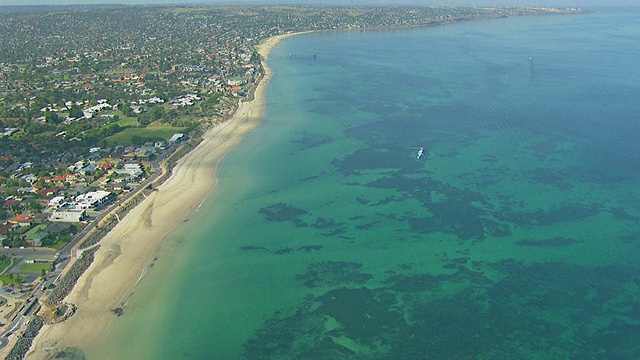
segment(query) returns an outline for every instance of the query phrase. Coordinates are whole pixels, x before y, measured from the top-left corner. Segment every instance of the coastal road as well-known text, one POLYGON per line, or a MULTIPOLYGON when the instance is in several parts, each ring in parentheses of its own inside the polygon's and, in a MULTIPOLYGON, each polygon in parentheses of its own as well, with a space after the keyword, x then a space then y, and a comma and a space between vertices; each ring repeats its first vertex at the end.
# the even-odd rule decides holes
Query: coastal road
POLYGON ((70 258, 72 250, 102 221, 113 213, 119 207, 159 178, 162 174, 162 167, 159 165, 175 152, 180 146, 172 146, 165 151, 158 159, 149 164, 152 170, 150 175, 143 182, 136 186, 135 190, 131 191, 116 201, 105 209, 95 214, 95 217, 88 222, 87 225, 66 244, 59 250, 60 256, 63 259, 70 258))
POLYGON ((57 250, 49 248, 4 248, 0 249, 0 254, 19 258, 45 256, 57 255, 55 270, 47 276, 44 282, 35 287, 27 296, 27 300, 21 304, 19 310, 15 313, 11 323, 6 325, 0 335, 0 349, 6 347, 9 342, 8 336, 14 336, 15 332, 25 325, 28 320, 30 315, 25 313, 25 309, 32 311, 31 307, 35 307, 39 300, 40 290, 49 286, 55 283, 63 270, 70 264, 72 250, 106 217, 111 215, 117 208, 154 182, 163 174, 161 164, 165 160, 177 150, 180 146, 175 146, 167 151, 154 162, 150 163, 151 170, 151 174, 141 183, 135 189, 119 199, 102 211, 96 213, 94 218, 77 234, 66 244, 61 249, 57 250))
POLYGON ((34 289, 31 293, 26 301, 20 305, 18 309, 14 315, 11 321, 4 329, 0 334, 0 349, 3 349, 9 342, 8 336, 15 336, 15 333, 24 326, 27 322, 31 313, 33 312, 37 305, 38 299, 34 294, 39 290, 34 289))
POLYGON ((18 248, 4 248, 0 249, 0 255, 4 255, 18 257, 22 257, 46 255, 55 255, 58 251, 54 249, 48 248, 40 248, 26 247, 22 249, 18 248))

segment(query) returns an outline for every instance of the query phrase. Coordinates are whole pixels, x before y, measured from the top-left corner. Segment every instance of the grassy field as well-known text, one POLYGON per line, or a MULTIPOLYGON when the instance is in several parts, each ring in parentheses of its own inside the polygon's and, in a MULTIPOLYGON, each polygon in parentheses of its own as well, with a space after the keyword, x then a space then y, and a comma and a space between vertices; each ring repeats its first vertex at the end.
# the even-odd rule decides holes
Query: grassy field
POLYGON ((135 128, 128 128, 116 134, 106 138, 105 139, 110 146, 117 144, 124 145, 132 145, 131 137, 137 136, 145 138, 151 138, 158 137, 166 140, 170 139, 173 134, 183 132, 188 128, 183 127, 157 126, 159 127, 135 128))
POLYGON ((14 278, 10 278, 9 274, 4 274, 0 275, 0 281, 3 285, 7 285, 11 286, 15 283, 21 283, 26 277, 26 275, 16 274, 10 274, 15 277, 14 278))
POLYGON ((20 265, 20 271, 40 274, 42 270, 43 269, 48 272, 52 270, 52 265, 49 263, 31 263, 29 264, 24 264, 20 265))
POLYGON ((6 270, 11 266, 13 265, 13 258, 6 256, 0 260, 0 273, 4 272, 6 270))
POLYGON ((135 127, 139 126, 139 124, 137 120, 137 117, 127 117, 122 114, 122 112, 116 112, 113 114, 120 116, 120 119, 116 122, 119 126, 124 127, 135 127))
POLYGON ((48 247, 58 250, 62 248, 71 238, 73 236, 69 235, 61 235, 56 242, 52 245, 48 245, 48 247))

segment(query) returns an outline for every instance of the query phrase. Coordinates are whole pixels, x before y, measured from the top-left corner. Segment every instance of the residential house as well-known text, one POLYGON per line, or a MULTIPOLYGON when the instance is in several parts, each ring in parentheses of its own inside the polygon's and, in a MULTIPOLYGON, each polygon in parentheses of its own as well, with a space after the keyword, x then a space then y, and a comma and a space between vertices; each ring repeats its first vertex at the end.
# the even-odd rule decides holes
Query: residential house
POLYGON ((0 236, 12 229, 14 228, 15 224, 11 223, 12 222, 8 222, 3 225, 0 226, 0 236))
POLYGON ((49 201, 48 206, 49 207, 53 209, 57 209, 62 207, 62 206, 66 205, 65 197, 63 196, 56 196, 49 201))
POLYGON ((107 203, 111 198, 111 192, 100 190, 96 191, 90 192, 84 194, 78 195, 75 200, 75 209, 95 209, 107 203))
POLYGON ((42 239, 49 234, 46 230, 47 225, 43 224, 38 224, 40 225, 35 226, 25 233, 25 240, 29 246, 42 246, 42 239))
POLYGON ((28 213, 22 213, 13 217, 10 221, 11 223, 16 224, 22 227, 31 225, 33 221, 33 215, 28 213))
POLYGON ((114 182, 128 182, 138 180, 143 173, 143 170, 139 164, 129 164, 125 164, 122 169, 117 169, 113 171, 118 174, 118 178, 114 179, 114 182))
POLYGON ((3 207, 5 208, 8 208, 15 207, 21 204, 22 200, 17 198, 12 198, 7 200, 3 203, 3 207))
POLYGON ((55 195, 60 189, 57 187, 53 186, 38 190, 37 192, 42 195, 47 196, 55 195))
POLYGON ((86 210, 82 209, 69 209, 65 208, 63 209, 59 209, 53 212, 49 218, 49 221, 56 222, 79 222, 85 219, 86 215, 86 210))
POLYGON ((65 182, 72 182, 77 180, 77 176, 74 174, 69 174, 65 173, 58 176, 53 177, 50 181, 55 183, 58 182, 58 183, 65 182))

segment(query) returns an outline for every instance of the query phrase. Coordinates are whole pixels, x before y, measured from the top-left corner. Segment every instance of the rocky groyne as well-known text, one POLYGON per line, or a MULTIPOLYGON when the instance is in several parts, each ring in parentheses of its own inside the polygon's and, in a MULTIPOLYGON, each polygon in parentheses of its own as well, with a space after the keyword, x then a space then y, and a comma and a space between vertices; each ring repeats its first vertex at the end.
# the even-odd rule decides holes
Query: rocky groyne
POLYGON ((39 316, 32 316, 25 330, 18 338, 16 343, 11 350, 7 356, 6 360, 19 360, 23 359, 30 348, 33 340, 40 330, 44 324, 44 319, 39 316))
POLYGON ((86 271, 93 261, 95 253, 98 249, 99 245, 83 252, 82 254, 65 275, 57 282, 56 286, 45 300, 45 303, 50 307, 55 308, 62 303, 62 300, 70 293, 80 276, 86 271))

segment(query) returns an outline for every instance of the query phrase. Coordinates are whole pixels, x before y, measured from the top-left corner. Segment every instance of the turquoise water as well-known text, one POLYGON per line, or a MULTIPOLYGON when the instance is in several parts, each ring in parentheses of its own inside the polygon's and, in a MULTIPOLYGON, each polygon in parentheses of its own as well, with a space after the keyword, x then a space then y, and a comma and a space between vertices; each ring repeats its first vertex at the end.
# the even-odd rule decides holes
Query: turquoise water
POLYGON ((440 27, 388 31, 316 33, 287 38, 273 52, 269 64, 276 71, 268 90, 265 122, 226 158, 220 170, 220 184, 182 233, 173 237, 160 257, 162 272, 154 270, 143 280, 125 315, 121 343, 108 346, 136 358, 255 359, 446 359, 640 358, 640 189, 639 185, 640 73, 636 70, 640 52, 640 12, 615 10, 592 15, 515 18, 454 24, 440 27), (303 55, 317 53, 317 59, 287 58, 286 54, 303 55), (416 160, 417 148, 424 147, 426 156, 416 160))

